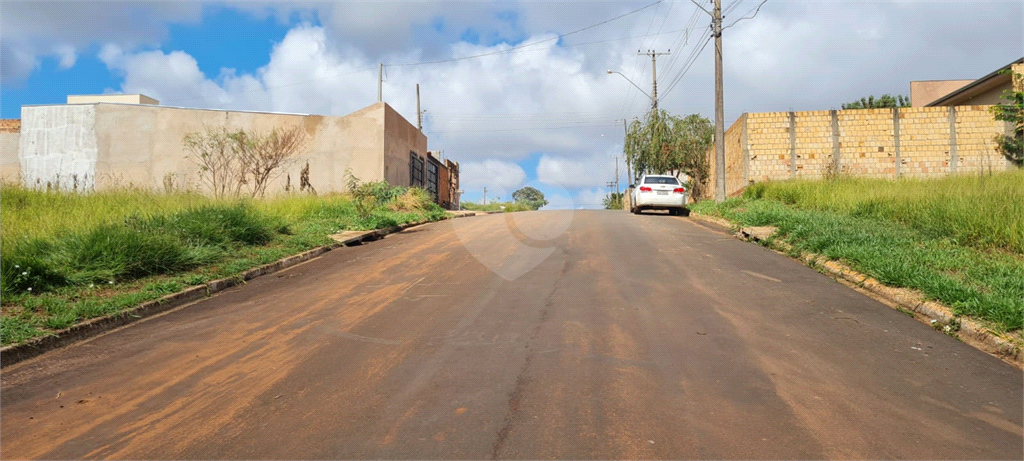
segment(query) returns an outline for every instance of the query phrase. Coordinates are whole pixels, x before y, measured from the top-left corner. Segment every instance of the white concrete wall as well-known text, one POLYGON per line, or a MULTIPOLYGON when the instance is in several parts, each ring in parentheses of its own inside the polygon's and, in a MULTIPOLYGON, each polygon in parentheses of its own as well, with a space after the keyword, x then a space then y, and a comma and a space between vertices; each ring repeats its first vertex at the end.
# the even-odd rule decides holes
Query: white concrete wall
POLYGON ((96 179, 96 167, 98 155, 96 129, 96 107, 92 105, 79 106, 46 106, 24 107, 22 111, 22 123, 18 151, 22 182, 26 187, 90 190, 94 187, 96 179))

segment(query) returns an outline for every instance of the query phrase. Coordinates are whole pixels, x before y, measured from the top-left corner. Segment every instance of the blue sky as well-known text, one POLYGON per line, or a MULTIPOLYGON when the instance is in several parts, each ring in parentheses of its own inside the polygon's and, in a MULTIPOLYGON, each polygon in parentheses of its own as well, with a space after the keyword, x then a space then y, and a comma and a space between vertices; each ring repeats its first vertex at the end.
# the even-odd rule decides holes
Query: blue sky
MULTIPOLYGON (((21 105, 63 103, 66 95, 140 91, 168 105, 343 115, 375 102, 377 64, 386 64, 385 100, 411 121, 415 121, 415 84, 420 84, 430 147, 463 164, 463 182, 468 200, 478 200, 484 187, 513 190, 527 184, 540 188, 561 207, 597 205, 608 181, 614 180, 614 159, 622 150, 622 120, 641 116, 651 102, 622 76, 643 88, 650 89, 651 61, 636 50, 672 51, 658 60, 659 105, 670 112, 714 117, 712 47, 701 48, 707 39, 707 19, 690 1, 590 2, 253 2, 27 2, 6 0, 0 4, 0 117, 18 118, 21 105)), ((726 125, 745 112, 830 109, 868 94, 907 94, 910 80, 975 79, 1024 55, 1021 2, 787 1, 769 0, 753 19, 740 21, 724 32, 726 125)), ((754 12, 760 0, 723 1, 727 24, 754 12)))

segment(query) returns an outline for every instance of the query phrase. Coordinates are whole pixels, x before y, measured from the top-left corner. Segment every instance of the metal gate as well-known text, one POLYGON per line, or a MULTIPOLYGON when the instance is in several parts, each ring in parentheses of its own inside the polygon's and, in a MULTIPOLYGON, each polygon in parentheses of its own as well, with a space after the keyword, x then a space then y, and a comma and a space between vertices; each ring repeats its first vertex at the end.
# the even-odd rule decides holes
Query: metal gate
POLYGON ((409 169, 410 173, 410 187, 424 187, 424 160, 414 152, 410 152, 410 165, 409 169))
POLYGON ((431 196, 434 202, 438 203, 438 190, 439 170, 439 166, 432 157, 428 163, 427 161, 426 182, 426 190, 431 196))

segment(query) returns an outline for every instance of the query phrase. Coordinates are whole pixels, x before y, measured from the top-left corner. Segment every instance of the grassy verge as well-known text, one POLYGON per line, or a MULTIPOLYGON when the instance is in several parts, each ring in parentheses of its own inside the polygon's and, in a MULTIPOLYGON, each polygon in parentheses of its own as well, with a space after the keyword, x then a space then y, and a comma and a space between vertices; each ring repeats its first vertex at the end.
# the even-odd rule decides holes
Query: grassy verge
POLYGON ((371 184, 359 203, 347 195, 313 196, 290 196, 262 201, 217 200, 190 193, 160 194, 129 190, 102 192, 86 195, 40 192, 9 185, 0 185, 0 218, 3 224, 0 241, 0 343, 7 345, 50 333, 80 321, 129 309, 143 302, 218 278, 229 277, 288 255, 331 243, 329 235, 345 230, 371 230, 415 221, 443 219, 445 212, 432 203, 424 192, 371 184))
POLYGON ((913 288, 936 300, 952 307, 955 313, 983 320, 999 331, 1020 331, 1024 317, 1024 258, 1021 245, 1024 223, 1024 175, 1018 170, 982 178, 961 176, 940 179, 891 181, 864 179, 843 179, 834 181, 765 183, 752 186, 743 196, 718 204, 705 200, 692 207, 698 213, 720 216, 742 225, 776 226, 779 230, 775 238, 788 243, 795 252, 812 252, 843 262, 889 286, 913 288))
POLYGON ((508 212, 531 211, 534 209, 527 205, 514 202, 492 202, 485 205, 471 202, 462 202, 462 208, 468 210, 474 211, 495 212, 508 212))

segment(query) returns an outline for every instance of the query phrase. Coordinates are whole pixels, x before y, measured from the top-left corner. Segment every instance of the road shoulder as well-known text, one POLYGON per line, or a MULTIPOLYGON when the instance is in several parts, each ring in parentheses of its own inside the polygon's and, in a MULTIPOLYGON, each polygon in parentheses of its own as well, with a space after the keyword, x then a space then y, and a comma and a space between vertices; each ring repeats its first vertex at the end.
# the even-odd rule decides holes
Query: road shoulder
MULTIPOLYGON (((955 315, 952 308, 928 299, 917 290, 887 286, 870 277, 860 273, 837 261, 831 260, 821 255, 806 253, 799 257, 794 257, 810 267, 892 308, 908 314, 942 332, 1020 369, 1024 369, 1024 359, 1021 332, 1009 335, 998 333, 987 327, 983 323, 967 317, 955 315)), ((731 231, 736 238, 760 244, 781 254, 793 257, 787 245, 771 238, 773 231, 767 228, 742 227, 738 224, 718 217, 692 213, 688 216, 699 223, 731 231)))

